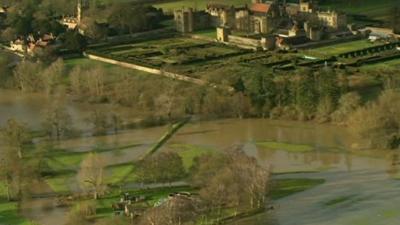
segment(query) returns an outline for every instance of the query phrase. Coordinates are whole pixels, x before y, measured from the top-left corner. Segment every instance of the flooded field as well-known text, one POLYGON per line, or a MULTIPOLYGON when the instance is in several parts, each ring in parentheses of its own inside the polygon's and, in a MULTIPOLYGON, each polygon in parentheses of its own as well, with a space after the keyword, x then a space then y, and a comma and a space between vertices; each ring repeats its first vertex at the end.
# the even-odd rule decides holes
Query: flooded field
MULTIPOLYGON (((256 157, 262 165, 272 170, 274 179, 295 178, 325 179, 324 183, 314 188, 268 203, 274 205, 274 209, 262 214, 229 223, 231 225, 295 225, 303 224, 312 225, 398 225, 400 220, 400 180, 394 179, 398 177, 399 157, 396 152, 351 150, 352 143, 362 142, 350 134, 346 129, 334 126, 309 123, 276 121, 261 119, 249 119, 245 120, 224 120, 203 122, 193 121, 180 130, 160 151, 165 151, 176 146, 195 146, 215 151, 221 151, 241 145, 248 154, 256 157)), ((167 126, 125 131, 116 135, 76 138, 58 143, 58 147, 75 152, 82 152, 97 148, 129 146, 117 152, 111 151, 101 153, 110 165, 135 161, 167 130, 167 126)), ((39 127, 42 116, 41 110, 47 101, 42 95, 20 95, 5 91, 0 91, 0 124, 3 125, 8 118, 15 117, 34 127, 39 127)), ((40 200, 29 203, 23 214, 29 217, 49 225, 56 221, 61 225, 66 211, 53 208, 50 199, 40 200)), ((91 110, 89 106, 68 101, 68 109, 73 112, 72 117, 75 126, 85 128, 83 116, 91 110)))

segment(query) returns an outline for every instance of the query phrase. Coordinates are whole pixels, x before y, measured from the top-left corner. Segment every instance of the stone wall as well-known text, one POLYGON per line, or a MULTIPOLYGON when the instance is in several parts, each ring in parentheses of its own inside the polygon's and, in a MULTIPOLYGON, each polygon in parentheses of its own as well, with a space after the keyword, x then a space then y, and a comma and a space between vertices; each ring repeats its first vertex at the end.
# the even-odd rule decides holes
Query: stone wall
POLYGON ((153 74, 157 75, 161 75, 170 78, 174 79, 188 82, 193 83, 199 85, 204 85, 208 84, 205 81, 174 73, 170 72, 163 71, 159 69, 156 69, 138 65, 132 63, 128 63, 107 58, 88 53, 84 53, 84 57, 85 56, 90 59, 107 63, 120 66, 131 69, 133 69, 153 74))

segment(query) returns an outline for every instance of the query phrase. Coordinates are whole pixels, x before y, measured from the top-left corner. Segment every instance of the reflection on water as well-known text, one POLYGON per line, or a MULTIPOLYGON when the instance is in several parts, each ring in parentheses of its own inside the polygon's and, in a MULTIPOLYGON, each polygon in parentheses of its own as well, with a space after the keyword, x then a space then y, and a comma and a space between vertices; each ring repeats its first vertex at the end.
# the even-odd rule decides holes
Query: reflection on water
MULTIPOLYGON (((188 144, 202 146, 218 151, 230 148, 235 145, 242 145, 247 153, 257 158, 262 165, 272 168, 274 173, 282 173, 276 177, 291 178, 315 178, 327 180, 324 184, 311 189, 274 202, 276 209, 272 211, 231 223, 233 225, 352 225, 356 224, 371 225, 398 225, 400 220, 400 212, 397 208, 400 204, 400 183, 391 177, 398 176, 399 164, 399 156, 393 153, 381 152, 371 154, 375 157, 365 156, 347 151, 356 139, 344 129, 333 126, 296 122, 274 121, 260 119, 226 120, 204 122, 193 122, 181 129, 167 144, 188 144), (257 141, 273 141, 296 144, 306 144, 314 147, 315 151, 300 153, 293 153, 286 151, 271 151, 256 146, 257 141), (327 207, 325 203, 344 196, 355 196, 354 200, 335 206, 327 207), (288 174, 286 172, 298 172, 302 173, 288 174)), ((98 148, 114 148, 124 146, 131 146, 117 151, 108 151, 101 153, 106 159, 109 164, 132 162, 145 152, 167 130, 167 126, 154 128, 126 131, 116 135, 93 137, 84 137, 58 142, 57 147, 71 151, 88 151, 98 148)), ((0 91, 0 124, 4 124, 7 119, 12 116, 22 120, 34 127, 40 125, 43 105, 48 104, 47 100, 39 95, 22 96, 0 91)), ((47 200, 38 200, 28 205, 34 210, 26 210, 25 215, 53 225, 52 221, 62 224, 61 214, 66 214, 63 210, 48 211, 48 207, 39 206, 49 204, 47 200)), ((90 110, 89 106, 69 102, 68 106, 73 115, 74 125, 81 123, 84 128, 83 118, 90 110)), ((169 146, 165 146, 161 150, 166 150, 169 146)))

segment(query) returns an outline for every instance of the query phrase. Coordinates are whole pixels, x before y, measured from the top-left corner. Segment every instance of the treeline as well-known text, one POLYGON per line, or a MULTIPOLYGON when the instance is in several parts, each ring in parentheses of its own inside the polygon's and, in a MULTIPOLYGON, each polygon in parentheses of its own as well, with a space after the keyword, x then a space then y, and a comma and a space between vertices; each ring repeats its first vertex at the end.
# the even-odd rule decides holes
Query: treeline
MULTIPOLYGON (((99 40, 108 35, 127 34, 152 29, 158 26, 164 17, 162 11, 148 5, 125 2, 121 2, 107 1, 107 3, 101 3, 90 1, 89 8, 84 9, 81 29, 85 30, 85 35, 94 40, 99 40)), ((58 21, 65 15, 75 16, 77 1, 63 0, 17 0, 19 1, 5 2, 3 4, 8 6, 6 16, 0 18, 1 37, 3 41, 11 41, 20 36, 26 36, 30 34, 41 34, 52 33, 56 36, 67 33, 66 28, 58 21)))

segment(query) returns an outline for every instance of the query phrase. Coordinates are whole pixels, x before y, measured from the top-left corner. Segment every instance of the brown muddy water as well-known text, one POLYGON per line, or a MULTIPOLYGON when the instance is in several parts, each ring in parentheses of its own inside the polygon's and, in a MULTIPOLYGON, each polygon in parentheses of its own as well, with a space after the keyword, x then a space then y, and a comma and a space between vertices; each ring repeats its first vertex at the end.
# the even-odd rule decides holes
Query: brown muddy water
MULTIPOLYGON (((257 158, 261 165, 273 169, 276 178, 305 178, 326 179, 325 183, 316 187, 273 202, 275 209, 255 216, 230 223, 230 225, 394 225, 400 224, 400 181, 395 179, 400 168, 397 153, 382 151, 360 152, 348 150, 354 143, 360 141, 344 129, 335 126, 296 122, 274 121, 259 119, 249 119, 247 120, 224 120, 204 122, 191 122, 178 132, 161 151, 166 150, 173 144, 187 144, 205 147, 219 151, 239 145, 243 146, 247 153, 257 158), (271 151, 258 147, 256 142, 270 141, 313 146, 315 150, 308 152, 291 152, 284 149, 271 151)), ((58 146, 73 151, 86 151, 98 147, 132 146, 121 151, 117 154, 110 152, 102 153, 109 165, 113 164, 133 161, 145 152, 166 130, 168 126, 128 131, 115 135, 96 137, 83 137, 61 142, 58 146)), ((8 118, 13 117, 24 121, 32 127, 39 127, 43 117, 42 110, 44 104, 48 104, 46 98, 40 95, 25 95, 7 91, 0 91, 0 125, 3 125, 8 118)), ((23 214, 46 225, 65 224, 66 210, 53 208, 51 199, 39 199, 29 203, 28 207, 23 214)), ((65 101, 68 108, 71 113, 74 126, 86 128, 84 118, 91 110, 90 105, 79 104, 69 101, 65 101)))

